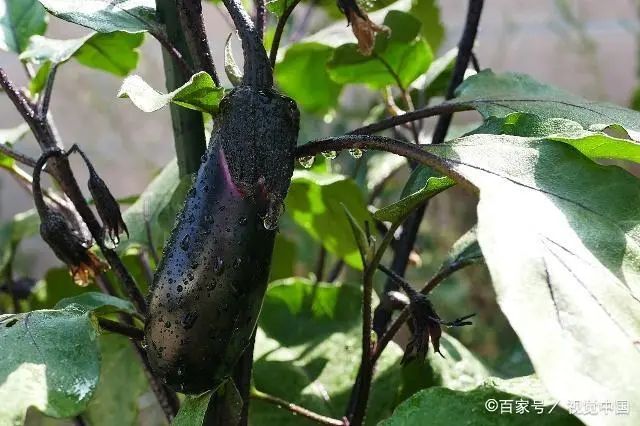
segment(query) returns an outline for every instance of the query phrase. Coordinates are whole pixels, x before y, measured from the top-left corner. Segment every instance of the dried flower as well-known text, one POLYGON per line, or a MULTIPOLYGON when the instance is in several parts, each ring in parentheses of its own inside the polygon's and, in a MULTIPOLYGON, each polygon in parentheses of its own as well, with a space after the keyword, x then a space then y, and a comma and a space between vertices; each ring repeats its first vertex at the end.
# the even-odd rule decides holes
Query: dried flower
POLYGON ((89 167, 89 171, 90 175, 88 183, 89 190, 92 195, 98 213, 103 223, 105 237, 109 237, 116 246, 119 242, 119 235, 124 232, 129 237, 128 229, 122 217, 119 205, 109 190, 106 184, 97 174, 93 167, 89 167))
POLYGON ((346 17, 349 25, 351 24, 353 33, 357 39, 360 53, 366 56, 370 56, 373 51, 374 42, 376 33, 383 32, 390 35, 390 29, 384 25, 380 26, 371 21, 366 13, 360 9, 355 0, 337 0, 338 7, 346 17))
POLYGON ((57 257, 62 261, 67 264, 75 283, 81 286, 87 286, 94 276, 107 269, 107 266, 91 252, 77 233, 73 231, 65 217, 60 213, 49 208, 41 213, 40 233, 43 239, 52 249, 57 257))
POLYGON ((423 362, 428 352, 429 344, 429 340, 433 345, 434 351, 444 357, 440 350, 440 340, 442 333, 442 326, 455 327, 459 327, 473 324, 467 320, 475 315, 474 313, 450 322, 442 321, 435 311, 431 302, 426 295, 415 292, 410 295, 409 309, 412 325, 412 337, 408 344, 401 363, 405 363, 415 358, 423 362))

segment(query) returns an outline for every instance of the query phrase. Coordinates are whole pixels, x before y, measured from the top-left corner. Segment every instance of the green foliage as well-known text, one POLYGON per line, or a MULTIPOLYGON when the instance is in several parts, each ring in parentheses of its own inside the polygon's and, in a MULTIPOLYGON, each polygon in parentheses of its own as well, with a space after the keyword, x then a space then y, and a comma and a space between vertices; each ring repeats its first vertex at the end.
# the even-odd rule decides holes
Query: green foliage
POLYGON ((160 26, 156 20, 155 0, 89 0, 85 1, 65 0, 39 0, 49 13, 63 20, 89 28, 101 33, 108 33, 119 31, 134 33, 149 31, 159 33, 160 26))
POLYGON ((449 177, 441 174, 428 167, 418 167, 411 175, 404 189, 400 200, 379 210, 374 213, 374 218, 381 221, 388 221, 394 223, 401 222, 409 214, 429 199, 441 192, 455 185, 455 181, 449 177))
POLYGON ((358 248, 353 238, 351 228, 342 206, 346 207, 358 223, 362 224, 366 221, 372 221, 363 199, 360 190, 352 180, 340 175, 322 175, 307 171, 296 170, 285 202, 286 211, 294 221, 329 251, 344 259, 346 263, 355 268, 362 269, 362 264, 358 248))
POLYGON ((104 334, 99 336, 98 341, 101 361, 100 370, 100 379, 97 387, 83 415, 92 426, 109 426, 113 425, 130 426, 137 425, 139 407, 138 400, 141 395, 149 389, 149 384, 137 354, 129 339, 115 334, 104 334))
POLYGON ((191 77, 189 81, 177 89, 167 94, 162 94, 157 92, 140 77, 135 75, 126 78, 123 83, 118 93, 118 97, 123 98, 130 98, 133 103, 144 112, 153 112, 165 106, 171 102, 189 109, 200 111, 214 115, 224 94, 224 89, 216 86, 210 75, 205 72, 199 72, 191 77))
MULTIPOLYGON (((358 367, 360 358, 361 338, 360 315, 361 292, 356 286, 319 283, 315 284, 308 280, 293 278, 272 283, 265 300, 257 334, 254 356, 254 382, 257 389, 286 399, 322 414, 339 418, 343 415, 358 367)), ((367 419, 367 424, 373 424, 389 415, 395 404, 401 388, 400 366, 401 350, 392 343, 383 354, 377 365, 367 419)), ((257 400, 250 405, 250 417, 252 424, 305 425, 309 421, 257 400)))
POLYGON ((137 66, 139 55, 138 49, 144 40, 144 34, 140 33, 132 34, 118 31, 111 33, 91 33, 77 39, 59 40, 33 35, 27 48, 19 57, 23 60, 28 60, 34 62, 41 62, 48 61, 58 64, 66 62, 72 57, 85 66, 104 71, 120 76, 125 76, 137 66))
POLYGON ((339 84, 356 83, 366 84, 374 89, 381 89, 387 86, 401 85, 404 89, 426 71, 432 60, 433 55, 429 46, 420 35, 420 21, 409 14, 403 12, 392 10, 385 16, 384 23, 391 31, 390 37, 385 33, 378 33, 376 39, 372 56, 365 56, 358 52, 358 45, 351 43, 345 44, 335 49, 327 64, 327 68, 332 79, 339 84))
POLYGON ((207 392, 198 396, 187 396, 181 405, 180 410, 172 423, 172 426, 197 426, 202 425, 206 412, 207 407, 211 398, 212 394, 211 392, 207 392))
POLYGON ((36 235, 39 228, 39 218, 35 210, 31 210, 17 214, 9 221, 0 224, 0 277, 4 277, 4 270, 11 256, 11 251, 24 239, 36 235))
POLYGON ((3 0, 4 5, 0 6, 0 49, 11 52, 20 53, 25 49, 31 36, 44 34, 47 27, 47 18, 44 8, 39 4, 38 0, 3 0))
POLYGON ((98 384, 100 373, 100 359, 93 311, 118 311, 123 305, 121 300, 99 294, 100 300, 86 296, 65 301, 61 305, 61 309, 34 311, 22 314, 0 316, 0 340, 3 344, 4 353, 0 360, 0 397, 3 403, 0 407, 0 418, 7 424, 21 425, 28 408, 32 405, 48 416, 59 418, 71 417, 84 411, 98 384))
POLYGON ((482 253, 477 237, 477 227, 474 226, 457 240, 454 244, 444 260, 440 268, 441 272, 459 269, 460 267, 479 262, 484 260, 482 253))
MULTIPOLYGON (((392 74, 375 56, 367 57, 363 56, 356 51, 355 38, 348 26, 341 20, 290 46, 280 49, 275 74, 278 85, 285 93, 295 99, 298 104, 307 111, 322 114, 335 107, 344 84, 349 83, 367 84, 375 88, 396 84, 392 74)), ((432 51, 436 49, 441 39, 442 29, 438 18, 424 12, 438 10, 433 0, 401 0, 368 15, 371 20, 379 24, 383 22, 392 27, 391 37, 379 34, 376 39, 375 52, 386 61, 404 84, 408 85, 427 69, 432 59, 432 51), (428 42, 433 42, 434 46, 429 46, 428 42)))
POLYGON ((402 403, 394 412, 392 417, 380 423, 381 426, 405 426, 422 425, 429 423, 446 426, 459 425, 461 421, 470 424, 481 426, 533 425, 558 426, 581 425, 582 423, 560 407, 555 406, 555 401, 538 399, 542 393, 538 392, 533 397, 526 397, 535 389, 540 387, 535 378, 516 379, 514 384, 509 381, 492 380, 470 391, 461 391, 440 387, 433 387, 417 393, 402 403), (511 413, 500 411, 501 407, 507 407, 511 405, 511 413), (526 412, 515 412, 518 405, 526 408, 526 412), (494 401, 497 408, 497 413, 492 407, 494 401))
POLYGON ((638 290, 638 259, 640 192, 640 181, 619 167, 597 165, 569 146, 542 140, 509 136, 474 135, 427 149, 452 165, 452 172, 470 182, 480 190, 481 201, 478 207, 478 237, 502 309, 519 336, 539 376, 552 395, 560 400, 619 399, 639 399, 634 379, 627 381, 625 377, 638 377, 632 366, 640 361, 632 336, 640 332, 640 306, 634 296, 638 290))

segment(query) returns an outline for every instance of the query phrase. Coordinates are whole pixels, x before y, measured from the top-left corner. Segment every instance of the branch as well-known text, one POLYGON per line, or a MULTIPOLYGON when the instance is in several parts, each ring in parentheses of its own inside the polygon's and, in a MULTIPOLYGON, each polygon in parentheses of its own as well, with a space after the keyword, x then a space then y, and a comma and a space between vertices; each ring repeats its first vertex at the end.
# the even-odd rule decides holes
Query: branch
POLYGON ((193 74, 193 70, 177 47, 172 44, 167 37, 160 33, 155 31, 150 31, 149 34, 153 36, 161 45, 169 55, 173 58, 180 68, 183 75, 189 76, 193 74))
POLYGON ((134 326, 126 324, 116 321, 109 320, 104 318, 99 318, 98 321, 99 326, 104 330, 122 335, 131 339, 140 341, 144 339, 144 331, 134 326))
POLYGON ((44 121, 48 113, 49 109, 51 95, 58 67, 59 64, 54 64, 51 68, 49 73, 47 79, 45 86, 43 95, 40 102, 37 105, 36 111, 37 119, 44 121))
POLYGON ((279 18, 272 43, 270 51, 270 59, 271 67, 274 68, 281 39, 286 23, 291 14, 295 8, 300 2, 300 0, 294 0, 292 4, 284 10, 283 15, 279 18))
POLYGON ((37 160, 10 147, 6 144, 0 143, 0 153, 5 155, 20 163, 30 167, 35 167, 37 160))
MULTIPOLYGON (((453 99, 456 89, 464 79, 464 75, 469 63, 477 34, 480 19, 483 7, 484 0, 470 0, 469 3, 465 25, 461 39, 458 48, 458 54, 452 75, 445 96, 446 100, 453 99)), ((432 143, 438 144, 443 142, 451 122, 452 114, 446 114, 441 117, 437 124, 433 134, 432 143)))
POLYGON ((355 129, 347 133, 347 135, 367 135, 388 129, 413 121, 444 114, 450 114, 454 112, 469 111, 475 109, 469 103, 461 102, 447 102, 437 105, 423 108, 400 115, 391 117, 369 125, 355 129))
POLYGON ((4 69, 0 66, 0 85, 4 90, 19 112, 27 123, 33 122, 34 114, 33 106, 30 102, 15 86, 9 79, 4 69))
POLYGON ((220 86, 220 82, 211 53, 206 33, 202 11, 202 0, 179 0, 179 10, 182 27, 186 41, 188 47, 196 69, 204 71, 210 75, 217 86, 220 86))
POLYGON ((275 396, 270 395, 252 388, 250 395, 251 398, 272 404, 289 411, 295 415, 299 415, 315 422, 319 424, 333 426, 346 426, 349 424, 344 420, 339 420, 325 416, 319 414, 275 396))

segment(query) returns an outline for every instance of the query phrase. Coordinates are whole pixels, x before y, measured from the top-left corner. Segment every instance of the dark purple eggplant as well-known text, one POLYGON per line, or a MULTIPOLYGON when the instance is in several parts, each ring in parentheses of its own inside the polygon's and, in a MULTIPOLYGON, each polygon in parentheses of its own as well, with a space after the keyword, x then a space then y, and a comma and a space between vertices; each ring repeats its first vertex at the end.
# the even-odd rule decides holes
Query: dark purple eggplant
POLYGON ((245 59, 243 83, 228 93, 222 101, 214 122, 214 131, 199 171, 166 245, 152 285, 149 300, 149 314, 145 327, 145 339, 151 368, 171 389, 186 393, 198 393, 217 388, 232 372, 234 366, 247 346, 255 329, 266 289, 278 220, 294 169, 294 153, 299 127, 299 112, 294 101, 276 92, 272 87, 273 81, 271 68, 265 52, 248 19, 238 5, 233 16, 242 39, 245 59))

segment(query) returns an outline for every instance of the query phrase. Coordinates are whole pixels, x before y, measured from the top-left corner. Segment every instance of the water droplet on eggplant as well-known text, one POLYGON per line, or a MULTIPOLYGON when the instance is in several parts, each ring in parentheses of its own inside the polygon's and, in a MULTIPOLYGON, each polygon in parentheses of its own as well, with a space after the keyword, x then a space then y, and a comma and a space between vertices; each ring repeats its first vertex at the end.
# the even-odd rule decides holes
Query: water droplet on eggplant
POLYGON ((298 158, 298 161, 301 166, 308 169, 312 167, 315 160, 315 156, 304 156, 298 158))

